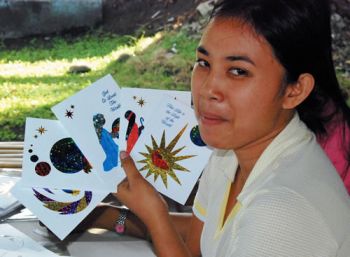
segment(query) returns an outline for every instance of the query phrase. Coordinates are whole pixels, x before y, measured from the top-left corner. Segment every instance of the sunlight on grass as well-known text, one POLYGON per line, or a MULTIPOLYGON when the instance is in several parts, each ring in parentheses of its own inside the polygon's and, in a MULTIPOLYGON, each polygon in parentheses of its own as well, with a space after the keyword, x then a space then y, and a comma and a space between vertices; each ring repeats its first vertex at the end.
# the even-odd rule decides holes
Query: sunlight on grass
MULTIPOLYGON (((74 38, 57 36, 46 41, 34 38, 24 46, 17 49, 7 49, 0 45, 0 141, 15 140, 23 140, 25 119, 29 117, 55 119, 50 107, 89 85, 106 74, 111 74, 116 80, 120 86, 151 88, 174 90, 190 90, 191 71, 195 60, 195 50, 199 41, 184 31, 164 32, 151 37, 136 38, 131 36, 120 36, 107 33, 93 32, 78 36, 74 38), (78 74, 68 72, 71 66, 86 65, 92 70, 86 73, 78 74), (125 58, 118 58, 124 55, 125 58), (176 51, 171 51, 175 47, 176 51)), ((340 83, 350 95, 350 80, 339 72, 340 83)))
POLYGON ((63 59, 54 61, 50 60, 45 60, 33 62, 25 61, 13 61, 8 63, 0 61, 0 76, 4 78, 13 77, 17 77, 22 78, 30 76, 39 78, 45 76, 61 76, 67 73, 70 67, 74 65, 85 65, 89 67, 93 70, 100 70, 106 68, 109 64, 117 59, 120 55, 125 54, 134 55, 135 52, 142 51, 155 42, 161 38, 161 34, 159 33, 152 37, 147 37, 139 39, 134 46, 125 46, 113 51, 106 55, 101 57, 93 57, 68 60, 63 59))
POLYGON ((150 37, 135 38, 131 36, 122 36, 100 33, 91 33, 74 38, 55 37, 48 41, 42 41, 34 39, 24 46, 17 49, 7 49, 0 46, 0 141, 17 140, 23 140, 25 119, 29 117, 55 119, 51 107, 89 85, 106 74, 110 74, 116 79, 120 86, 143 87, 165 89, 189 90, 191 68, 194 60, 194 55, 197 42, 184 33, 169 33, 163 32, 150 37), (85 65, 91 68, 90 72, 78 74, 68 72, 71 66, 85 65), (175 43, 178 53, 168 58, 168 52, 175 43))

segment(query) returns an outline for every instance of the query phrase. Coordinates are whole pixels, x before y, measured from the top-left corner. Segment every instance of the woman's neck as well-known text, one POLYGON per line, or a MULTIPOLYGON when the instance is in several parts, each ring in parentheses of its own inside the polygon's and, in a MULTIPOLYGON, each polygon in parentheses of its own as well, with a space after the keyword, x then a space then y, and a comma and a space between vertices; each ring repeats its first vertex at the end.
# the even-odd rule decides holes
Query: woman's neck
POLYGON ((244 181, 245 182, 248 177, 253 169, 256 163, 264 151, 268 146, 274 139, 284 128, 285 127, 281 127, 281 128, 275 130, 271 133, 265 137, 260 139, 260 140, 249 145, 234 150, 235 153, 238 161, 238 170, 236 171, 240 171, 240 175, 241 177, 244 181))

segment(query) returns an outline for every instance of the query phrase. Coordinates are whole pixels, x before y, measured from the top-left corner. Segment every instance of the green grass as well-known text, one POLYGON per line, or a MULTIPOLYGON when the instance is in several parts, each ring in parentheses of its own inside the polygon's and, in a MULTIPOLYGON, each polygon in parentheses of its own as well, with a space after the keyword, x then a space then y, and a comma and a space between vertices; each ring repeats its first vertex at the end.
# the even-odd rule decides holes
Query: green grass
POLYGON ((1 45, 0 54, 0 141, 17 140, 23 140, 25 117, 49 118, 55 119, 50 109, 52 106, 87 86, 101 77, 110 73, 121 86, 185 90, 190 90, 190 72, 194 59, 195 48, 198 42, 188 37, 184 32, 168 32, 150 37, 135 38, 130 36, 118 36, 117 35, 99 33, 90 33, 75 39, 67 39, 59 37, 53 38, 47 42, 34 39, 21 49, 10 50, 1 45), (83 65, 90 66, 91 71, 83 74, 74 74, 67 72, 72 65, 83 65), (175 43, 177 54, 168 53, 175 43))
MULTIPOLYGON (((195 57, 195 49, 198 42, 182 31, 178 32, 163 32, 152 37, 135 38, 131 36, 118 36, 97 31, 74 38, 54 37, 49 40, 33 39, 22 48, 13 50, 7 49, 0 42, 0 141, 17 140, 23 140, 24 134, 24 126, 26 117, 48 118, 53 119, 55 118, 50 109, 54 105, 87 86, 108 73, 122 86, 167 89, 190 90, 190 73, 195 57), (68 72, 71 65, 88 65, 92 71, 82 74, 73 74, 68 72), (175 46, 177 54, 169 52, 175 46)), ((338 73, 339 80, 344 89, 350 92, 350 80, 338 73)))

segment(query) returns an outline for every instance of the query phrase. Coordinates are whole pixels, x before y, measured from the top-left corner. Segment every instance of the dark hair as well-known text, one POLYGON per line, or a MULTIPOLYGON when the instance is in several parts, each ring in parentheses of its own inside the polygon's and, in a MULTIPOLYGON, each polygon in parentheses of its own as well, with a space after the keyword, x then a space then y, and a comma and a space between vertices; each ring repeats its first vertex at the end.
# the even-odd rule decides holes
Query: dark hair
POLYGON ((270 44, 276 57, 285 69, 285 79, 288 84, 296 82, 301 73, 311 73, 315 80, 315 87, 307 99, 297 107, 301 120, 316 134, 320 136, 327 136, 327 123, 341 116, 343 129, 344 148, 349 165, 350 163, 350 147, 345 139, 345 132, 346 126, 350 126, 350 110, 340 88, 335 72, 332 56, 332 44, 330 18, 330 4, 328 0, 225 0, 217 3, 213 10, 211 18, 219 17, 239 19, 243 22, 251 25, 257 34, 263 36, 270 44))

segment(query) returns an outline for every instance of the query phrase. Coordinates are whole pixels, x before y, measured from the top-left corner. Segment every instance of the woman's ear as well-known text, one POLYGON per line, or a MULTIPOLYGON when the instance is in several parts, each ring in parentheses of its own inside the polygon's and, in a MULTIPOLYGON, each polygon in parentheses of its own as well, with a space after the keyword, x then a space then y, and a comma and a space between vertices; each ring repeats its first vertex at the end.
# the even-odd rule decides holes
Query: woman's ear
POLYGON ((312 92, 315 83, 314 78, 311 74, 307 73, 304 73, 299 76, 297 81, 295 83, 291 84, 288 85, 284 93, 283 105, 282 105, 284 109, 293 109, 303 102, 310 94, 312 92))

